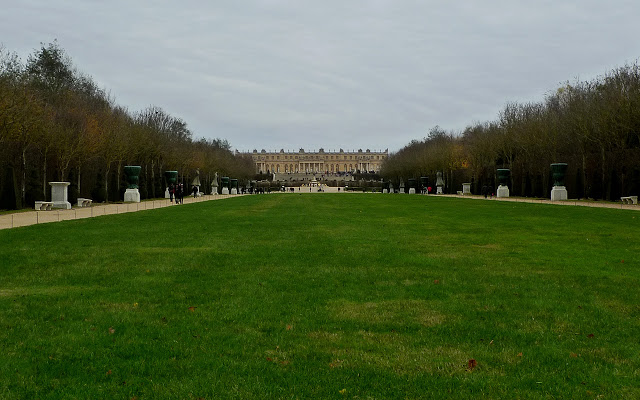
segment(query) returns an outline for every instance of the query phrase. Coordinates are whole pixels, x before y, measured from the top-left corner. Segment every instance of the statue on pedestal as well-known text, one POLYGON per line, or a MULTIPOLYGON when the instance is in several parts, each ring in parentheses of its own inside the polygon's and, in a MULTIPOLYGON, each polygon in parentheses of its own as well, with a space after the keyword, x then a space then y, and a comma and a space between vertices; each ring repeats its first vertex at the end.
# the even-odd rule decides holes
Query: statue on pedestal
POLYGON ((443 190, 444 182, 442 176, 442 172, 438 170, 437 175, 436 185, 437 189, 437 194, 443 194, 443 190))
POLYGON ((218 174, 219 173, 215 172, 215 176, 211 184, 211 191, 213 195, 217 195, 218 193, 218 174))

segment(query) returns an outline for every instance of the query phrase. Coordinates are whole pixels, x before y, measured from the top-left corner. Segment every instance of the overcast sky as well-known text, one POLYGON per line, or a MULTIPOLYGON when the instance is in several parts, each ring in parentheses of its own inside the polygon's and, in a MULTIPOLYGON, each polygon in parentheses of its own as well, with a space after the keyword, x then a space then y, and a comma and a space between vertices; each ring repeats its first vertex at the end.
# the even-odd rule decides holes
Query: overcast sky
POLYGON ((110 92, 117 102, 135 112, 153 104, 186 121, 195 137, 225 138, 238 150, 353 149, 398 150, 413 139, 422 139, 434 125, 456 132, 475 122, 495 120, 507 101, 538 101, 565 81, 588 80, 640 58, 640 2, 629 0, 480 1, 286 0, 186 1, 0 0, 0 43, 24 59, 42 44, 57 40, 78 68, 110 92))

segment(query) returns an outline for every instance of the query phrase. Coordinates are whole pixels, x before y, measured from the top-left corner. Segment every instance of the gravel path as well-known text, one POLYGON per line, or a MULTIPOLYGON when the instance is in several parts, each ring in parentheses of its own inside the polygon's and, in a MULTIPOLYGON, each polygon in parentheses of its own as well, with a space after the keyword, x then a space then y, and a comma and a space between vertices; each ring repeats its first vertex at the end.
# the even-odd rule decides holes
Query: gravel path
MULTIPOLYGON (((168 199, 157 199, 135 203, 125 203, 95 204, 90 207, 80 208, 73 208, 69 210, 34 211, 18 212, 0 216, 0 229, 6 229, 37 224, 70 220, 117 214, 147 210, 172 206, 177 206, 168 199)), ((194 198, 190 196, 184 198, 184 204, 188 204, 196 202, 225 199, 231 197, 236 197, 239 195, 207 195, 202 197, 194 198)))

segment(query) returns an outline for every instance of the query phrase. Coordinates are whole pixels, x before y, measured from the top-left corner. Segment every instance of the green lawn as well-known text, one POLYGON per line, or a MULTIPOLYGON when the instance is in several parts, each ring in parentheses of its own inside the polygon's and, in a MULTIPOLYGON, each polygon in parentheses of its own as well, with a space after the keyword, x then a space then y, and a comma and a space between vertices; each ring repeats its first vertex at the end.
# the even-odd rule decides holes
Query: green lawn
POLYGON ((640 398, 640 213, 632 211, 403 195, 361 194, 295 194, 252 196, 0 231, 0 398, 175 399, 258 398, 506 398, 640 398))

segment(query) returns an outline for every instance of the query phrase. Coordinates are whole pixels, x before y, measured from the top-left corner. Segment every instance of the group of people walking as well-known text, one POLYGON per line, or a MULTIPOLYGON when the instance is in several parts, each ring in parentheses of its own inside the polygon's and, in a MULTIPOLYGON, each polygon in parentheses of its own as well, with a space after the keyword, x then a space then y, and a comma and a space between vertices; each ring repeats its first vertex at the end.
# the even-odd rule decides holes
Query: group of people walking
POLYGON ((179 183, 181 184, 170 184, 169 189, 170 202, 173 202, 175 198, 175 204, 182 204, 183 202, 184 190, 183 184, 179 183))
POLYGON ((483 185, 481 191, 481 192, 485 199, 488 197, 491 198, 493 198, 494 194, 493 186, 491 186, 483 185))

